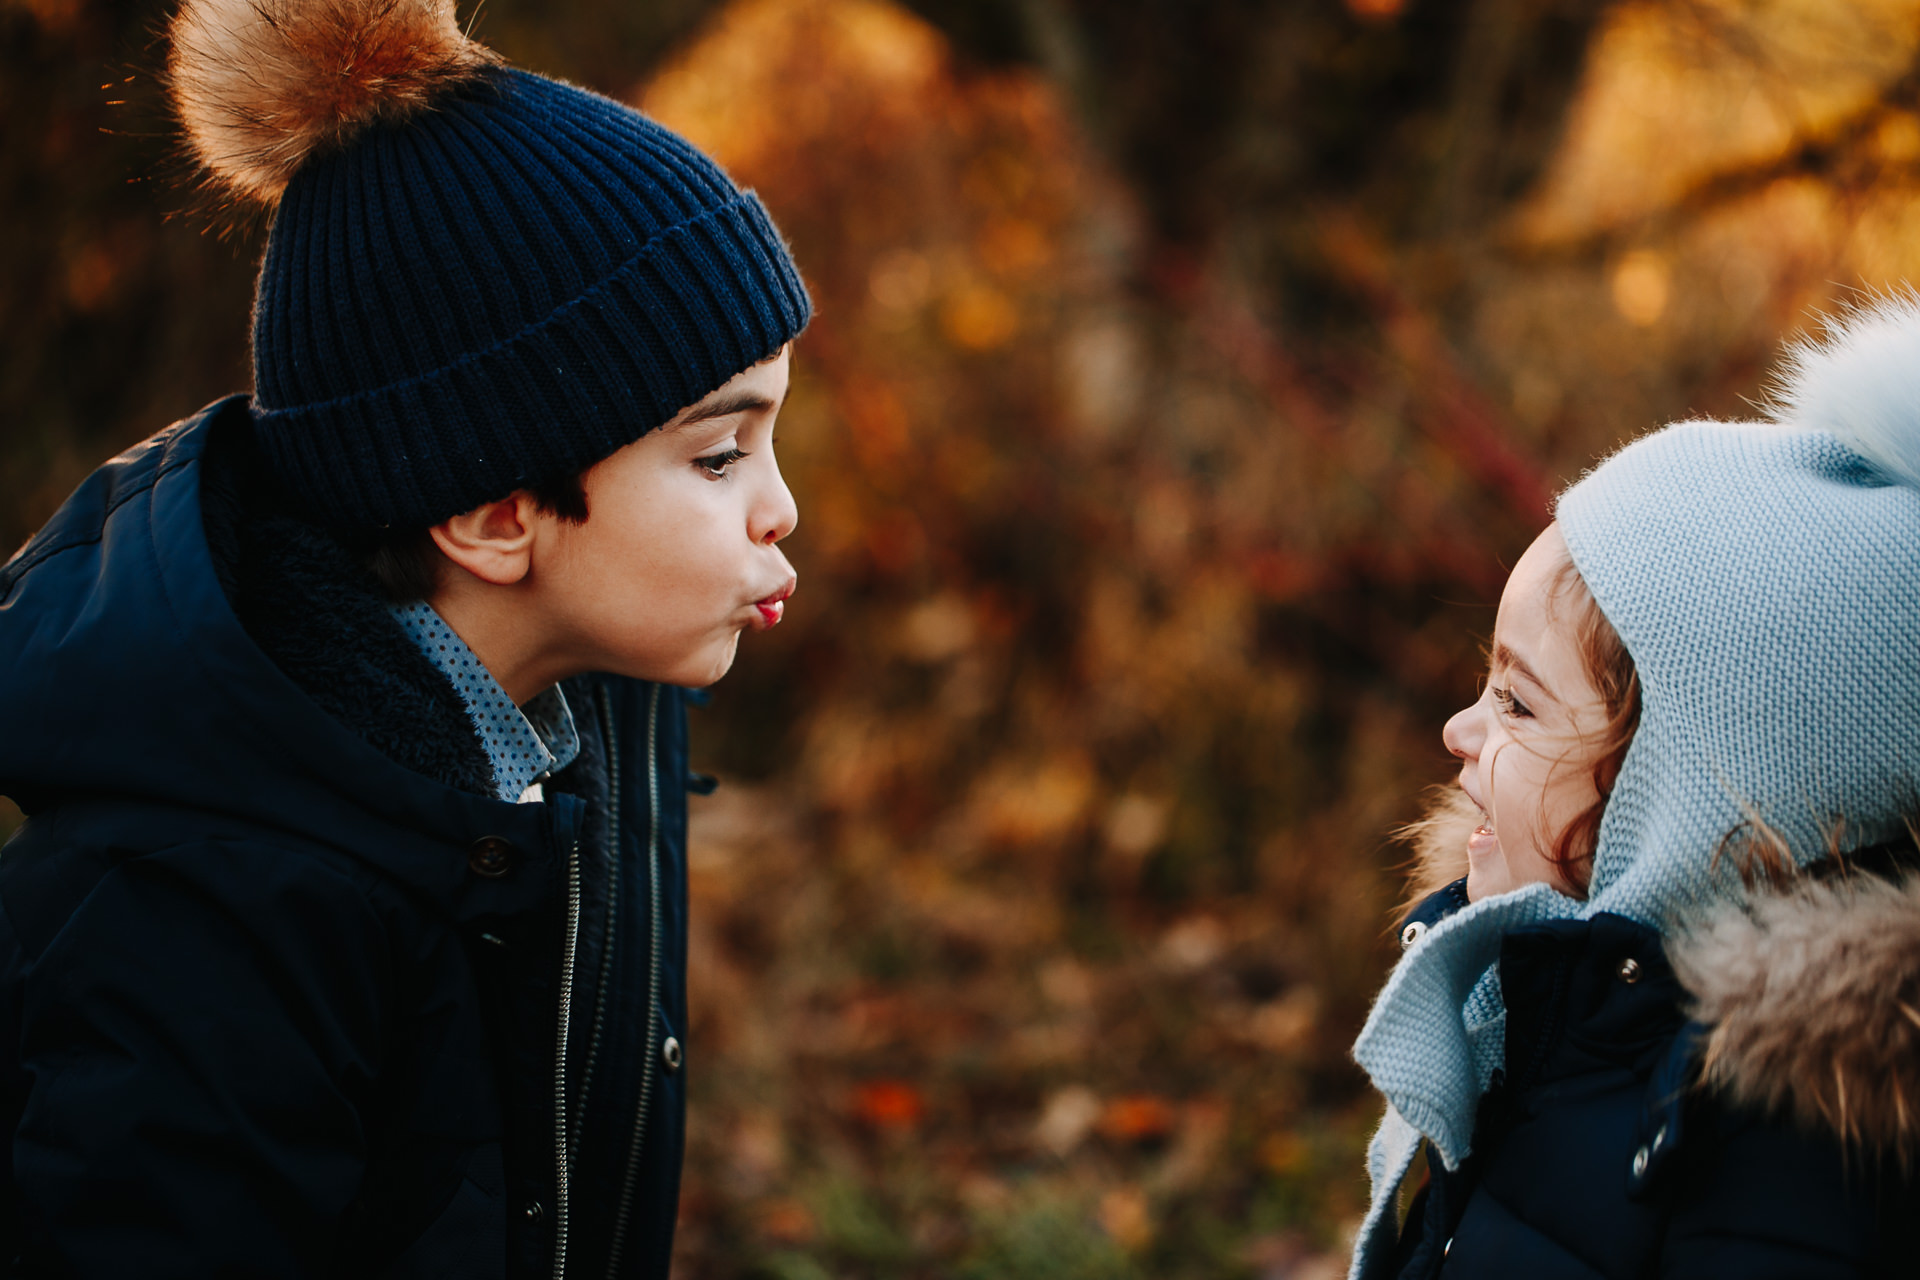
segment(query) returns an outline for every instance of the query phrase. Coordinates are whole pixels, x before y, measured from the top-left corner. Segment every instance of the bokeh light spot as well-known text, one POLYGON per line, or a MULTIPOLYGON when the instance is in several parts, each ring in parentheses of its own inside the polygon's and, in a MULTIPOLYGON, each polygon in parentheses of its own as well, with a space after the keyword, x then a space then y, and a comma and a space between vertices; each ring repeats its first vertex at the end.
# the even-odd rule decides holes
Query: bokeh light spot
POLYGON ((1670 269, 1664 256, 1652 250, 1636 250, 1625 255, 1614 271, 1611 284, 1613 301, 1620 314, 1631 323, 1643 327, 1653 326, 1665 314, 1670 300, 1671 284, 1670 269))
POLYGON ((941 311, 942 330, 955 345, 974 351, 988 351, 1002 346, 1015 336, 1019 327, 1019 316, 1013 302, 1003 293, 989 286, 974 284, 962 288, 950 297, 941 311))

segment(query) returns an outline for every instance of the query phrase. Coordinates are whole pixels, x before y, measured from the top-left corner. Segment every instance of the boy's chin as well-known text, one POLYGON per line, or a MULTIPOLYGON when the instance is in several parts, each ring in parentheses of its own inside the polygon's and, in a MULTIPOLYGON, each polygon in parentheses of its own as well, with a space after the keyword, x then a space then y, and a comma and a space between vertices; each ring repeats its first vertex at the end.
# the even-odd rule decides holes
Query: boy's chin
POLYGON ((736 632, 722 645, 717 645, 669 668, 656 668, 651 672, 633 672, 638 678, 689 689, 703 689, 716 683, 731 669, 737 654, 739 636, 736 632))
POLYGON ((656 651, 651 654, 626 656, 602 652, 603 666, 596 668, 613 674, 654 683, 691 689, 702 689, 714 684, 729 672, 737 656, 741 631, 736 630, 712 638, 708 643, 669 658, 656 651))

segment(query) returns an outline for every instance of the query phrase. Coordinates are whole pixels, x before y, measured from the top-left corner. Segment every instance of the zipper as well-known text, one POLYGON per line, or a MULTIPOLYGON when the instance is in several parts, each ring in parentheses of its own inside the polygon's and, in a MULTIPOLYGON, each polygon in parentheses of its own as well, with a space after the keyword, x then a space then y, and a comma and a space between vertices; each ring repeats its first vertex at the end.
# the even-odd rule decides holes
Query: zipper
POLYGON ((595 693, 607 758, 607 861, 606 918, 591 1034, 575 1108, 570 1140, 570 1160, 577 1155, 602 1033, 617 930, 621 857, 619 839, 620 790, 619 751, 610 702, 605 686, 601 685, 595 693))
POLYGON ((566 932, 558 1000, 558 1025, 556 1041, 554 1094, 556 1158, 554 1280, 564 1280, 568 1239, 568 1201, 571 1158, 569 1150, 566 1098, 567 1063, 572 993, 578 936, 581 879, 579 837, 576 833, 568 855, 568 887, 566 932))
POLYGON ((659 788, 657 735, 660 688, 656 683, 650 691, 647 736, 649 916, 650 924, 649 946, 650 954, 647 1011, 647 1029, 637 1110, 615 1220, 606 1275, 611 1280, 617 1276, 635 1191, 656 1064, 659 1054, 659 996, 661 981, 661 896, 659 854, 659 788))

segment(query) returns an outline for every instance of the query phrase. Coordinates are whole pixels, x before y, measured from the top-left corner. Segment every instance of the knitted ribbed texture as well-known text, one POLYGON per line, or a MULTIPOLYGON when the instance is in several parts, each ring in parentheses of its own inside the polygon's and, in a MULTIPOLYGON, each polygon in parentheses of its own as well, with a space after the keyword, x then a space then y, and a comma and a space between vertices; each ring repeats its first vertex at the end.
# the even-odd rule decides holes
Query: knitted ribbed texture
POLYGON ((1528 923, 1614 912, 1662 930, 1680 913, 1738 888, 1735 858, 1719 855, 1724 840, 1751 819, 1761 819, 1803 865, 1827 852, 1832 836, 1848 849, 1896 837, 1920 793, 1920 495, 1901 462, 1920 446, 1920 395, 1910 395, 1920 364, 1920 310, 1903 301, 1852 317, 1822 359, 1800 354, 1782 403, 1823 408, 1817 424, 1688 422, 1651 434, 1619 452, 1562 495, 1556 515, 1577 568, 1632 657, 1641 685, 1641 720, 1603 817, 1588 901, 1573 901, 1540 884, 1472 904, 1438 924, 1406 952, 1377 999, 1354 1053, 1393 1109, 1370 1154, 1375 1200, 1355 1254, 1352 1276, 1367 1277, 1393 1238, 1390 1205, 1411 1153, 1407 1130, 1426 1136, 1450 1168, 1468 1153, 1477 1102, 1505 1048, 1495 963, 1504 934, 1528 923))
POLYGON ((622 448, 794 338, 810 318, 810 299, 765 208, 686 141, 623 105, 574 87, 516 70, 496 70, 403 124, 374 127, 345 148, 303 164, 281 198, 260 275, 254 318, 256 432, 270 463, 321 520, 343 527, 424 527, 524 486, 570 475, 622 448))

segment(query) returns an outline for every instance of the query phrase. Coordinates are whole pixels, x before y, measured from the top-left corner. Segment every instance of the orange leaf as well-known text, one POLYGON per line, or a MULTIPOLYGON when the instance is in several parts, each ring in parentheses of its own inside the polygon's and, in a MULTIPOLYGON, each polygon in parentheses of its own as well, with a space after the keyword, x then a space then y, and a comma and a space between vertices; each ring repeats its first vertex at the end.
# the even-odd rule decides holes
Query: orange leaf
POLYGON ((872 1126, 884 1129, 903 1129, 917 1126, 925 1109, 921 1093, 910 1084, 896 1080, 874 1080, 861 1085, 855 1090, 854 1109, 859 1119, 872 1126))
POLYGON ((1102 1134, 1111 1139, 1128 1142, 1148 1142, 1166 1137, 1174 1127, 1176 1119, 1174 1109, 1167 1100, 1156 1095, 1138 1094, 1116 1098, 1108 1104, 1101 1118, 1099 1127, 1102 1134))

